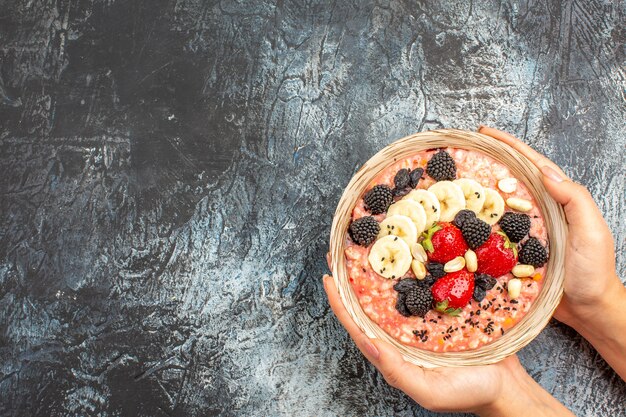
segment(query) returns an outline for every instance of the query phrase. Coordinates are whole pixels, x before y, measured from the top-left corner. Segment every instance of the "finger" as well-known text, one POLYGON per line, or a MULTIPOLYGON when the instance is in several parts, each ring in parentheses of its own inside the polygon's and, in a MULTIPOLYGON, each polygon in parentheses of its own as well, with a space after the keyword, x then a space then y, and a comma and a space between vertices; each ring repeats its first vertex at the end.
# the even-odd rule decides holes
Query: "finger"
POLYGON ((546 189, 553 199, 564 206, 564 210, 567 218, 568 223, 574 230, 579 227, 590 230, 600 230, 599 227, 606 227, 606 224, 601 213, 591 195, 585 187, 574 182, 565 180, 549 167, 542 167, 541 170, 544 176, 543 181, 546 189))
POLYGON ((379 352, 369 339, 352 319, 345 307, 341 299, 333 278, 328 275, 324 275, 323 280, 325 291, 328 297, 331 308, 340 322, 348 332, 351 337, 359 349, 366 357, 369 361, 373 363, 379 358, 379 352))
POLYGON ((518 139, 506 132, 504 132, 494 128, 484 126, 480 126, 477 132, 490 136, 507 144, 515 149, 530 160, 540 169, 544 166, 549 166, 554 170, 558 172, 562 177, 567 178, 566 174, 562 171, 560 167, 552 161, 518 139))

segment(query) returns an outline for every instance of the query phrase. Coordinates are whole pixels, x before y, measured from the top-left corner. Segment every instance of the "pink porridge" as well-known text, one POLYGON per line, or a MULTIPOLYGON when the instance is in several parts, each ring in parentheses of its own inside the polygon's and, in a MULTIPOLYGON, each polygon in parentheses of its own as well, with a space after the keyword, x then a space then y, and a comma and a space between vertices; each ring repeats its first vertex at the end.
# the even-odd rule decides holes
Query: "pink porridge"
POLYGON ((396 161, 379 174, 365 191, 381 186, 378 193, 365 193, 358 201, 352 212, 352 224, 346 236, 345 258, 350 282, 364 312, 387 333, 404 344, 435 352, 472 350, 491 342, 503 335, 525 316, 542 288, 547 254, 547 235, 541 211, 523 182, 515 178, 506 166, 479 152, 460 149, 422 151, 408 158, 396 161), (408 277, 414 280, 405 282, 421 290, 408 296, 393 287, 408 277), (497 252, 485 248, 487 236, 503 240, 497 252), (437 181, 431 176, 445 175, 446 164, 456 166, 451 178, 437 181), (477 226, 473 230, 468 220, 462 224, 458 203, 477 226), (505 264, 506 273, 491 278, 483 271, 496 271, 505 264), (441 167, 429 162, 437 153, 442 153, 441 167), (444 238, 459 240, 448 248, 439 243, 444 238), (399 189, 399 182, 406 183, 406 174, 411 174, 411 184, 399 189), (462 282, 454 281, 459 274, 465 277, 462 282), (466 202, 459 201, 459 188, 466 202), (496 253, 493 261, 484 257, 496 253), (434 195, 439 201, 428 202, 434 195))

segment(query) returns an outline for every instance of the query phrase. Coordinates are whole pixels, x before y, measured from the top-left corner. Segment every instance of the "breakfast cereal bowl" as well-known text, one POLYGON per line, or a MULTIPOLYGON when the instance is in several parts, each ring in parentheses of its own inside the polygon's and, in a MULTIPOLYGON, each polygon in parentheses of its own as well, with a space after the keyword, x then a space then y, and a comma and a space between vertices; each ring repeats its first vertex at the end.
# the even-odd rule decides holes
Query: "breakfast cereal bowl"
POLYGON ((479 133, 447 129, 415 134, 394 142, 373 156, 354 176, 343 193, 334 216, 330 242, 331 267, 342 301, 353 319, 369 337, 383 340, 395 346, 409 362, 425 367, 482 365, 496 362, 516 352, 536 337, 549 321, 561 298, 564 278, 563 249, 567 231, 563 210, 545 191, 539 170, 526 158, 508 145, 479 133))

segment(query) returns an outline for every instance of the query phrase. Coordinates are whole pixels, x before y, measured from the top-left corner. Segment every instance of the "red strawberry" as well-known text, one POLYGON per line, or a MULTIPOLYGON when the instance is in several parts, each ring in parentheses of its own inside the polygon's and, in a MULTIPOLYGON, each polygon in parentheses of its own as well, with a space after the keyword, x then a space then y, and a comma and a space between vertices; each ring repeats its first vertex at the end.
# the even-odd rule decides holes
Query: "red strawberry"
POLYGON ((517 251, 514 243, 511 243, 507 237, 499 233, 492 233, 487 241, 475 250, 477 257, 478 264, 477 273, 485 273, 497 278, 510 272, 517 262, 517 251))
POLYGON ((463 256, 468 248, 467 244, 463 238, 461 231, 457 227, 450 223, 440 223, 427 231, 425 239, 422 244, 427 251, 429 260, 440 263, 445 263, 458 256, 463 256))
POLYGON ((460 309, 467 305, 472 297, 474 289, 474 274, 462 268, 462 270, 448 274, 436 281, 431 288, 433 298, 436 303, 436 310, 442 312, 452 315, 456 315, 460 314, 460 309))

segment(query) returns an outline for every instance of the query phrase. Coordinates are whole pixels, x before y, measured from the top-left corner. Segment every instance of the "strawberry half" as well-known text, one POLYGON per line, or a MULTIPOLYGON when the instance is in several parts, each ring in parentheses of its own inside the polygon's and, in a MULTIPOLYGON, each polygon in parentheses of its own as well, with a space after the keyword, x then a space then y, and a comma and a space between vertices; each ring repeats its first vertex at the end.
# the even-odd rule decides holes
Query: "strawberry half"
POLYGON ((485 273, 497 278, 510 272, 517 262, 517 251, 515 243, 510 242, 506 235, 498 233, 492 233, 487 241, 475 250, 478 263, 478 267, 476 273, 485 273))
POLYGON ((472 297, 474 289, 474 274, 462 268, 462 270, 448 274, 436 281, 431 290, 436 306, 436 310, 447 314, 455 316, 460 314, 462 308, 467 305, 472 297))
POLYGON ((424 235, 425 239, 422 243, 423 247, 428 251, 427 253, 429 260, 439 263, 445 263, 458 256, 463 256, 467 250, 468 246, 463 237, 461 231, 457 227, 450 223, 440 223, 428 230, 424 235))

